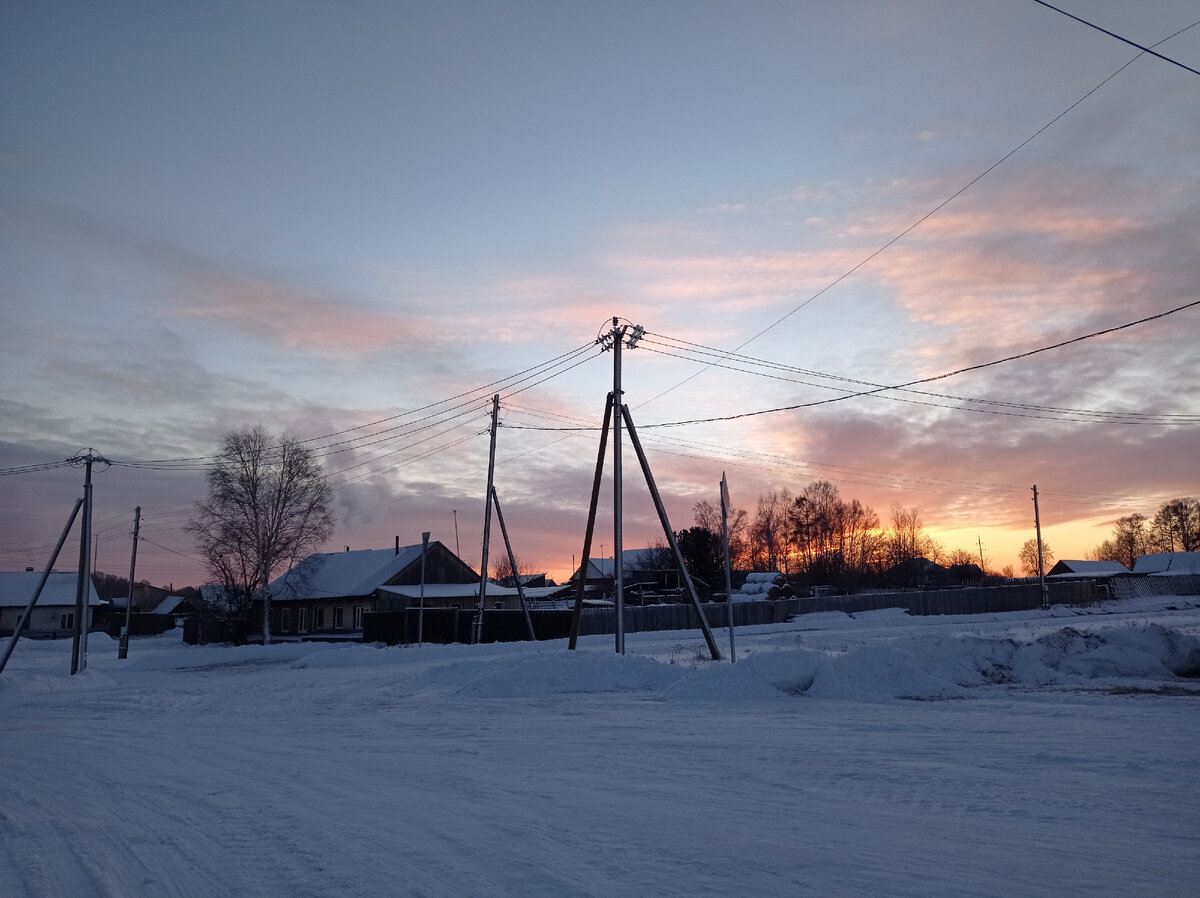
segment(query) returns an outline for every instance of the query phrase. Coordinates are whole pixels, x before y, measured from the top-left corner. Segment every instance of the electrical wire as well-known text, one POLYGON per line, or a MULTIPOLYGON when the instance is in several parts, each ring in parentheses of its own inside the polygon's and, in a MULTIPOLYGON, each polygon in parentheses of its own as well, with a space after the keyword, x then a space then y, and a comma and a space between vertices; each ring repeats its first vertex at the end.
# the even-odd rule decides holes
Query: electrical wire
POLYGON ((1145 53, 1177 66, 1193 74, 1200 75, 1200 71, 1172 58, 1159 53, 1152 49, 1122 36, 1042 0, 1034 0, 1034 2, 1074 20, 1084 25, 1136 48, 1145 53))
POLYGON ((1129 322, 991 361, 964 367, 929 377, 917 379, 902 383, 859 391, 840 396, 790 405, 728 415, 643 425, 642 428, 672 427, 735 420, 825 405, 854 398, 876 395, 889 390, 900 390, 923 384, 930 383, 967 373, 1022 359, 1151 322, 1200 305, 1199 299, 1159 313, 1129 322))
MULTIPOLYGON (((736 346, 732 352, 738 352, 787 320, 863 268, 973 187, 1005 163, 1115 78, 1140 58, 1140 53, 1121 66, 981 172, 887 241, 789 311, 736 346)), ((712 366, 706 365, 683 380, 639 404, 640 408, 655 401, 688 383, 712 366)), ((1167 36, 1152 46, 1158 46, 1200 24, 1199 20, 1167 36)), ((1142 48, 1146 52, 1154 52, 1146 48, 1142 48)))
POLYGON ((647 333, 640 346, 648 351, 684 360, 706 362, 712 356, 722 360, 710 362, 713 366, 733 371, 845 393, 847 398, 864 394, 859 390, 771 372, 791 373, 884 391, 891 391, 967 404, 958 406, 879 393, 869 394, 882 399, 926 406, 1009 416, 1088 423, 1137 424, 1171 426, 1200 424, 1200 415, 1109 411, 1063 407, 965 396, 889 386, 846 376, 825 373, 732 353, 664 335, 647 333), (726 364, 725 360, 739 361, 743 366, 726 364), (655 345, 666 347, 658 350, 649 347, 655 345), (766 373, 755 368, 768 368, 766 373), (682 351, 673 351, 676 346, 682 351))

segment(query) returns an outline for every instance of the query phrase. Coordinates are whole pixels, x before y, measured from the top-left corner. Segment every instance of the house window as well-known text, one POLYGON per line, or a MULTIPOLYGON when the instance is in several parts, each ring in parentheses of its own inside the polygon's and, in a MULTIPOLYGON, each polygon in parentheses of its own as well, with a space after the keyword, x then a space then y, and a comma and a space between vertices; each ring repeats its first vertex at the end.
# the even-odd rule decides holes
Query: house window
POLYGON ((363 622, 364 606, 356 606, 354 609, 354 629, 359 630, 363 629, 363 622))
POLYGON ((74 625, 74 612, 69 613, 63 613, 60 617, 60 629, 73 629, 74 625))
POLYGON ((281 614, 281 631, 286 633, 293 632, 292 627, 292 614, 290 608, 283 608, 281 614))
POLYGON ((498 610, 502 610, 504 606, 503 600, 495 600, 494 603, 494 608, 498 610))
POLYGON ((325 609, 318 607, 315 612, 315 627, 317 630, 321 630, 325 628, 325 609))
POLYGON ((307 632, 309 628, 309 608, 300 608, 298 611, 298 628, 299 632, 307 632))
POLYGON ((334 628, 339 630, 344 628, 343 613, 344 609, 340 606, 334 608, 334 628))

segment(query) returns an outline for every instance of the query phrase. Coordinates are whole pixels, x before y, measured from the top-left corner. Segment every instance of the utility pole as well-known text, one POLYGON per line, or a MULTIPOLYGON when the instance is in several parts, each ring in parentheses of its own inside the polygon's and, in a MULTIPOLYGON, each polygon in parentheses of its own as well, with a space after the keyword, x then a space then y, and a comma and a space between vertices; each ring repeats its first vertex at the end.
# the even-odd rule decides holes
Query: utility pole
POLYGON ((1040 517, 1037 486, 1033 485, 1032 489, 1035 514, 1035 522, 1037 545, 1038 569, 1043 610, 1049 608, 1048 591, 1045 581, 1043 551, 1040 523, 1040 517))
POLYGON ((132 539, 132 547, 129 580, 129 593, 126 606, 125 621, 120 636, 119 644, 118 659, 126 659, 128 654, 129 632, 131 621, 131 614, 137 550, 139 537, 141 509, 139 505, 135 510, 135 521, 132 539))
POLYGON ((726 476, 723 470, 720 486, 721 509, 722 519, 722 538, 724 557, 724 567, 730 646, 730 657, 731 663, 736 663, 736 654, 734 632, 734 618, 732 596, 731 570, 728 525, 728 510, 730 503, 726 476))
POLYGON ((108 465, 107 461, 92 448, 78 454, 71 460, 73 464, 83 464, 85 468, 83 507, 83 519, 81 527, 79 565, 77 580, 76 609, 73 632, 71 676, 86 668, 88 624, 87 615, 90 609, 91 586, 89 569, 93 497, 92 480, 93 464, 99 462, 108 465))
POLYGON ((486 598, 487 573, 493 498, 494 472, 499 409, 499 394, 494 394, 492 401, 492 416, 490 432, 490 442, 484 529, 478 606, 474 623, 472 642, 478 643, 482 640, 483 622, 486 598))
POLYGON ((977 536, 977 541, 979 549, 980 565, 981 570, 986 574, 983 550, 982 548, 981 537, 977 536))
POLYGON ((612 317, 612 329, 597 339, 603 348, 611 348, 614 353, 613 384, 613 402, 615 413, 612 420, 613 440, 614 510, 614 561, 616 624, 616 653, 625 654, 623 550, 623 486, 621 440, 622 402, 623 392, 621 382, 621 352, 623 344, 633 349, 645 331, 641 325, 620 324, 620 318, 612 317))
POLYGON ((418 646, 421 647, 423 640, 423 619, 425 592, 426 555, 430 536, 430 531, 422 532, 421 575, 418 620, 418 646))
POLYGON ((536 636, 529 608, 525 597, 524 590, 517 567, 517 562, 505 523, 497 492, 493 485, 493 498, 498 522, 500 526, 513 576, 514 582, 530 641, 536 641, 536 636))
POLYGON ((83 498, 78 498, 67 523, 30 599, 14 630, 9 643, 0 660, 0 673, 4 669, 18 641, 25 629, 38 599, 53 569, 59 554, 68 537, 71 528, 84 502, 83 498))
POLYGON ((613 390, 614 406, 618 413, 613 416, 614 526, 614 576, 616 620, 615 651, 620 654, 625 654, 623 547, 623 494, 621 438, 621 415, 619 411, 623 406, 623 392, 621 384, 621 363, 622 335, 618 329, 618 319, 614 316, 612 329, 614 358, 613 390))

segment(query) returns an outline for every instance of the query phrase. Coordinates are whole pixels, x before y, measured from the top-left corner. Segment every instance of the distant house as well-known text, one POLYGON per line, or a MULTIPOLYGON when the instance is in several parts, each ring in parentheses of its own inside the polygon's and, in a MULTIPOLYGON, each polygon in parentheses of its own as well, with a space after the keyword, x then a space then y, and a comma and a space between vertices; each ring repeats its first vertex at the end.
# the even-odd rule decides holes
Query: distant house
POLYGON ((1174 552, 1142 555, 1138 558, 1133 569, 1134 574, 1162 576, 1186 576, 1193 575, 1200 576, 1200 552, 1174 552))
MULTIPOLYGON (((622 553, 622 567, 623 583, 627 586, 641 586, 665 589, 676 589, 682 586, 672 551, 667 548, 626 549, 622 553)), ((615 581, 615 561, 613 557, 590 559, 586 574, 586 583, 606 588, 615 581)), ((577 584, 583 573, 582 565, 571 575, 570 582, 577 584)))
POLYGON ((547 573, 536 573, 534 574, 521 574, 515 579, 510 575, 495 581, 499 586, 515 588, 518 581, 524 589, 535 588, 539 589, 556 585, 547 573))
POLYGON ((1067 560, 1059 560, 1047 573, 1047 577, 1107 577, 1130 574, 1129 569, 1119 562, 1113 561, 1067 560))
POLYGON ((948 574, 947 569, 924 557, 917 557, 908 559, 890 568, 885 575, 887 582, 893 586, 906 587, 919 587, 943 585, 947 582, 948 574))
POLYGON ((964 563, 951 565, 947 569, 947 574, 950 580, 956 583, 977 583, 985 579, 986 574, 978 564, 970 563, 964 563))
MULTIPOLYGON (((400 610, 415 604, 420 595, 422 546, 418 544, 391 549, 365 550, 312 554, 269 585, 272 633, 282 635, 353 635, 362 631, 364 614, 373 611, 400 610)), ((424 565, 425 607, 472 607, 478 600, 479 575, 437 540, 429 543, 424 565)), ((488 586, 488 607, 519 607, 516 591, 488 586)), ((261 633, 261 604, 251 617, 251 626, 261 633)))
MULTIPOLYGON (((66 636, 73 634, 75 623, 77 584, 77 574, 73 572, 51 572, 48 577, 26 627, 25 635, 38 636, 66 636)), ((38 571, 0 572, 0 634, 12 635, 43 573, 38 571)), ((89 577, 86 600, 87 612, 85 626, 90 630, 95 609, 102 604, 89 577)))

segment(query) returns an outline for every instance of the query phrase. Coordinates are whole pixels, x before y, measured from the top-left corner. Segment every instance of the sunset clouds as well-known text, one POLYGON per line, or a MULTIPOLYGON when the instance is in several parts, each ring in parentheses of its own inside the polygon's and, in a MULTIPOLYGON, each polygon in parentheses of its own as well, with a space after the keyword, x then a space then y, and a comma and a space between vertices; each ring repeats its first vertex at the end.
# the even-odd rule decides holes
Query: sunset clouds
MULTIPOLYGON (((331 476, 340 523, 332 548, 416 541, 425 529, 478 565, 491 393, 503 396, 496 484, 521 556, 563 577, 579 552, 612 356, 592 343, 616 315, 656 335, 624 357, 624 390, 677 529, 727 471, 737 505, 752 509, 760 492, 825 478, 886 516, 894 503, 916 508, 949 548, 983 546, 998 567, 1029 537, 1031 484, 1038 483, 1048 538, 1059 557, 1083 557, 1116 517, 1200 492, 1199 312, 1195 310, 904 391, 839 399, 870 384, 897 385, 1007 358, 1172 309, 1200 298, 1200 92, 1187 72, 1137 52, 1036 5, 866 2, 851 4, 610 4, 573 8, 448 4, 289 11, 258 3, 175 12, 131 4, 12 8, 0 15, 0 374, 0 469, 66 458, 87 445, 118 461, 199 459, 155 468, 112 467, 98 483, 101 570, 121 570, 132 507, 143 505, 152 541, 138 555, 154 582, 194 583, 203 577, 182 527, 203 490, 203 462, 229 427, 259 424, 309 440, 331 476), (1160 415, 1152 422, 1105 418, 1103 412, 1160 415)), ((80 484, 68 468, 0 478, 0 568, 40 565, 80 484)), ((1150 44, 1194 23, 1193 3, 1162 0, 1136 6, 1101 0, 1071 10, 1150 44)), ((627 487, 627 542, 653 542, 658 522, 636 479, 627 487)), ((1159 48, 1193 65, 1200 61, 1200 25, 1159 48)))

